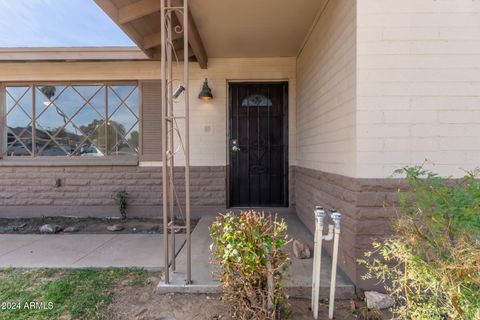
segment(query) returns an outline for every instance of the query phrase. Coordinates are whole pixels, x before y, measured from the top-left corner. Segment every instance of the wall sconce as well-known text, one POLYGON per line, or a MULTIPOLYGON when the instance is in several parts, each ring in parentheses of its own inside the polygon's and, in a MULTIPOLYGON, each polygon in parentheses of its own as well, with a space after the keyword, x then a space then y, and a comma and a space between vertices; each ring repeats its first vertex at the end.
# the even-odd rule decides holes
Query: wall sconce
POLYGON ((198 97, 200 100, 209 101, 213 99, 213 96, 210 88, 208 85, 208 80, 209 79, 205 78, 202 89, 198 96, 198 97))

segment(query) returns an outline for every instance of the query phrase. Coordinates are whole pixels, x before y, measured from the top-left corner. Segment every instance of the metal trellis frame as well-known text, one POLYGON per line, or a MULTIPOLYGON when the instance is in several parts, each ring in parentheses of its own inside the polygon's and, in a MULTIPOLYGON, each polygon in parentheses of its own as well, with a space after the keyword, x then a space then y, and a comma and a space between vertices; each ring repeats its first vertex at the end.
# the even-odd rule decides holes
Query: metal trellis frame
POLYGON ((189 58, 188 31, 188 0, 184 0, 182 6, 172 6, 172 0, 160 0, 161 30, 161 84, 162 96, 161 100, 162 124, 162 180, 164 251, 164 261, 165 269, 164 280, 165 284, 170 284, 170 272, 176 270, 175 255, 175 233, 181 230, 185 230, 186 242, 184 249, 187 253, 186 278, 184 283, 188 284, 192 283, 191 274, 190 198, 189 119, 189 69, 188 62, 189 58), (184 104, 183 114, 177 115, 178 110, 174 109, 173 72, 173 66, 178 60, 173 43, 172 32, 183 33, 184 42, 183 73, 180 83, 184 104), (184 155, 184 169, 185 203, 181 202, 175 187, 175 157, 180 151, 184 155), (172 20, 174 16, 183 16, 182 27, 174 26, 172 20), (183 219, 183 225, 176 219, 175 208, 177 208, 183 219), (177 123, 184 120, 183 130, 177 123))

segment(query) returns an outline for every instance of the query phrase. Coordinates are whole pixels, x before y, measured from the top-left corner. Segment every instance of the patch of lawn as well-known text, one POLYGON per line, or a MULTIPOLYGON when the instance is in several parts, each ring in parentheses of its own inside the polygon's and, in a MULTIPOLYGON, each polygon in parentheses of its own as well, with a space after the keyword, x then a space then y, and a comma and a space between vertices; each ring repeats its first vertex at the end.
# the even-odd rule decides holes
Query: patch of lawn
POLYGON ((142 270, 122 269, 91 269, 69 270, 47 269, 37 269, 25 270, 11 269, 0 271, 0 319, 16 320, 33 319, 108 319, 109 308, 113 298, 113 289, 116 284, 128 280, 128 284, 133 286, 144 284, 148 273, 142 270))

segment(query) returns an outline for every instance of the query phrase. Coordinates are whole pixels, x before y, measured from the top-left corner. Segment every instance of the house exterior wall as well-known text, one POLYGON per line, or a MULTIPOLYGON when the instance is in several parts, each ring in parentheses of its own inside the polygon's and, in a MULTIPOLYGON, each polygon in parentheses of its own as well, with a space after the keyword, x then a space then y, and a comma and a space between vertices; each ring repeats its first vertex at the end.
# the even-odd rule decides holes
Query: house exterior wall
MULTIPOLYGON (((295 168, 295 197, 297 214, 313 233, 315 227, 313 210, 316 205, 321 205, 328 209, 333 207, 343 213, 341 244, 339 251, 339 264, 352 280, 356 281, 355 250, 357 238, 358 219, 356 209, 356 200, 359 189, 351 185, 356 173, 356 3, 351 0, 328 1, 297 59, 297 162, 295 168)), ((332 244, 324 243, 329 251, 332 244)))
MULTIPOLYGON (((85 161, 70 166, 67 159, 55 164, 56 158, 50 162, 26 163, 22 161, 0 160, 0 216, 65 214, 70 215, 118 215, 113 198, 116 192, 125 189, 130 194, 131 214, 139 216, 159 216, 161 209, 161 154, 157 153, 159 136, 155 134, 160 132, 150 123, 142 138, 142 149, 149 151, 147 156, 140 155, 140 163, 97 163, 90 165, 85 161), (56 179, 61 179, 63 186, 55 188, 56 179), (152 140, 155 144, 148 145, 152 140)), ((207 70, 200 69, 197 63, 190 63, 190 151, 192 171, 192 213, 215 213, 226 208, 227 124, 227 86, 229 81, 247 81, 280 80, 289 82, 289 153, 289 163, 294 163, 295 147, 295 58, 261 58, 257 59, 211 59, 207 70), (200 101, 197 96, 206 77, 215 97, 212 101, 207 103, 200 101)), ((160 78, 160 62, 130 61, 126 62, 80 62, 0 63, 0 83, 39 81, 97 81, 138 80, 142 88, 147 89, 149 107, 147 117, 159 116, 151 108, 152 99, 156 100, 153 87, 160 78)), ((293 173, 290 173, 290 204, 293 205, 293 173)), ((175 163, 180 170, 185 163, 180 156, 175 163)), ((181 100, 175 106, 181 112, 183 106, 181 100)), ((180 78, 178 70, 174 70, 174 78, 180 78)))
POLYGON ((357 66, 358 74, 357 97, 357 177, 386 178, 396 169, 408 164, 421 164, 426 158, 434 163, 434 170, 443 175, 457 177, 465 175, 463 169, 472 170, 480 163, 480 2, 466 0, 444 1, 422 0, 359 0, 358 5, 358 49, 357 66))
MULTIPOLYGON (((228 81, 289 80, 289 129, 290 203, 307 226, 313 231, 313 210, 315 205, 334 207, 343 214, 339 264, 361 290, 373 287, 360 279, 364 272, 356 262, 370 246, 373 238, 386 236, 390 231, 388 220, 394 210, 384 207, 385 202, 396 203, 396 192, 403 182, 389 177, 393 170, 408 164, 420 164, 427 158, 435 163, 434 170, 444 175, 461 176, 465 170, 479 165, 480 147, 480 1, 462 0, 449 1, 417 0, 327 0, 299 54, 294 58, 211 59, 207 70, 200 69, 196 63, 191 63, 190 81, 191 116, 192 205, 198 213, 224 209, 226 204, 227 132, 228 109, 227 98, 228 81), (212 102, 204 103, 196 98, 206 77, 215 97, 212 102)), ((132 214, 137 215, 158 215, 161 198, 161 159, 154 151, 143 163, 131 165, 74 166, 43 164, 36 166, 21 166, 0 161, 0 215, 41 214, 96 215, 116 215, 113 194, 123 188, 131 194, 132 214), (63 186, 55 187, 56 179, 60 179, 63 186)), ((0 82, 23 81, 61 81, 124 80, 157 81, 160 77, 159 62, 138 61, 134 62, 0 63, 0 82)), ((155 128, 151 128, 149 139, 156 139, 155 128)), ((181 170, 182 159, 175 162, 181 170)), ((327 250, 331 250, 331 243, 325 243, 327 250)), ((182 109, 181 101, 176 107, 182 109)))
MULTIPOLYGON (((161 214, 162 192, 162 167, 117 166, 37 166, 23 167, 0 167, 0 217, 14 217, 71 216, 83 217, 87 216, 106 217, 119 216, 118 208, 115 203, 115 194, 120 191, 128 191, 128 216, 133 217, 150 217, 159 218, 161 214), (60 182, 59 187, 56 180, 60 182)), ((193 217, 210 212, 214 213, 225 206, 225 166, 193 166, 191 170, 191 201, 193 217)), ((177 181, 176 191, 180 200, 184 200, 183 168, 179 167, 176 171, 175 177, 177 181)))
POLYGON ((296 117, 297 137, 297 166, 351 176, 355 175, 355 122, 356 110, 355 99, 356 77, 356 10, 353 0, 341 0, 339 1, 329 1, 303 48, 297 57, 297 113, 296 117))
MULTIPOLYGON (((406 165, 417 165, 428 159, 435 164, 433 169, 443 175, 457 177, 464 174, 463 169, 472 169, 479 165, 480 153, 480 75, 480 3, 474 1, 376 0, 339 1, 327 3, 297 60, 297 165, 295 169, 295 190, 296 210, 304 222, 313 229, 313 210, 315 205, 334 207, 343 214, 339 264, 360 289, 369 289, 375 286, 360 279, 365 272, 355 262, 370 248, 373 240, 387 235, 391 232, 388 218, 394 216, 392 207, 398 199, 397 190, 403 186, 403 180, 390 178, 393 171, 406 165), (350 108, 341 104, 345 92, 338 88, 353 88, 347 91, 352 96, 350 108), (353 54, 345 55, 345 47, 353 48, 353 54), (340 129, 352 126, 353 132, 340 129), (349 59, 350 67, 341 59, 349 59), (329 68, 328 61, 337 61, 329 68)), ((326 244, 327 250, 331 250, 331 244, 326 244)))
MULTIPOLYGON (((289 84, 289 119, 290 123, 289 142, 289 158, 293 163, 295 154, 295 85, 296 79, 295 58, 258 58, 240 59, 232 58, 230 59, 209 59, 209 69, 201 70, 197 63, 190 63, 190 100, 191 164, 195 166, 209 166, 226 165, 227 153, 226 147, 227 135, 227 87, 228 81, 288 80, 289 84), (215 98, 210 102, 203 102, 197 98, 205 78, 207 77, 215 98)), ((159 80, 161 72, 159 61, 128 61, 126 62, 62 62, 40 63, 0 63, 0 82, 53 81, 95 81, 136 80, 141 81, 159 80)), ((175 69, 173 78, 180 78, 181 70, 175 69)), ((181 100, 175 106, 181 111, 183 107, 181 100)), ((183 161, 179 159, 177 163, 181 166, 183 161)))

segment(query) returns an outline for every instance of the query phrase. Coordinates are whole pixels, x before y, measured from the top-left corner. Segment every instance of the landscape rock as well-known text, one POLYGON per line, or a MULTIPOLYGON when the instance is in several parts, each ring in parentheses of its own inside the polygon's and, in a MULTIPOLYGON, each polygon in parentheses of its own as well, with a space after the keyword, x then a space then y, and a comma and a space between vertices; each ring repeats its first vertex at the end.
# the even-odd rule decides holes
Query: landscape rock
POLYGON ((118 224, 113 224, 115 225, 107 226, 107 230, 113 232, 120 231, 124 229, 124 227, 122 225, 118 224))
POLYGON ((293 252, 295 257, 299 259, 307 259, 311 258, 312 255, 312 251, 309 245, 303 241, 299 240, 294 240, 293 243, 293 252))
POLYGON ((17 232, 25 228, 27 225, 26 223, 22 223, 24 224, 12 226, 12 231, 17 232))
POLYGON ((394 301, 389 295, 373 291, 366 291, 365 293, 365 297, 368 309, 386 309, 391 307, 394 306, 394 301))
POLYGON ((4 233, 17 232, 23 231, 27 224, 23 223, 25 224, 17 225, 12 225, 0 226, 0 233, 4 233))
POLYGON ((140 230, 136 230, 140 233, 145 234, 153 234, 158 232, 159 230, 159 226, 151 226, 153 227, 141 228, 140 230))
POLYGON ((61 231, 62 231, 62 227, 58 225, 54 224, 43 224, 39 229, 40 233, 53 234, 57 233, 61 231))
POLYGON ((79 231, 79 228, 76 226, 72 226, 65 228, 63 231, 66 233, 74 233, 79 231))

